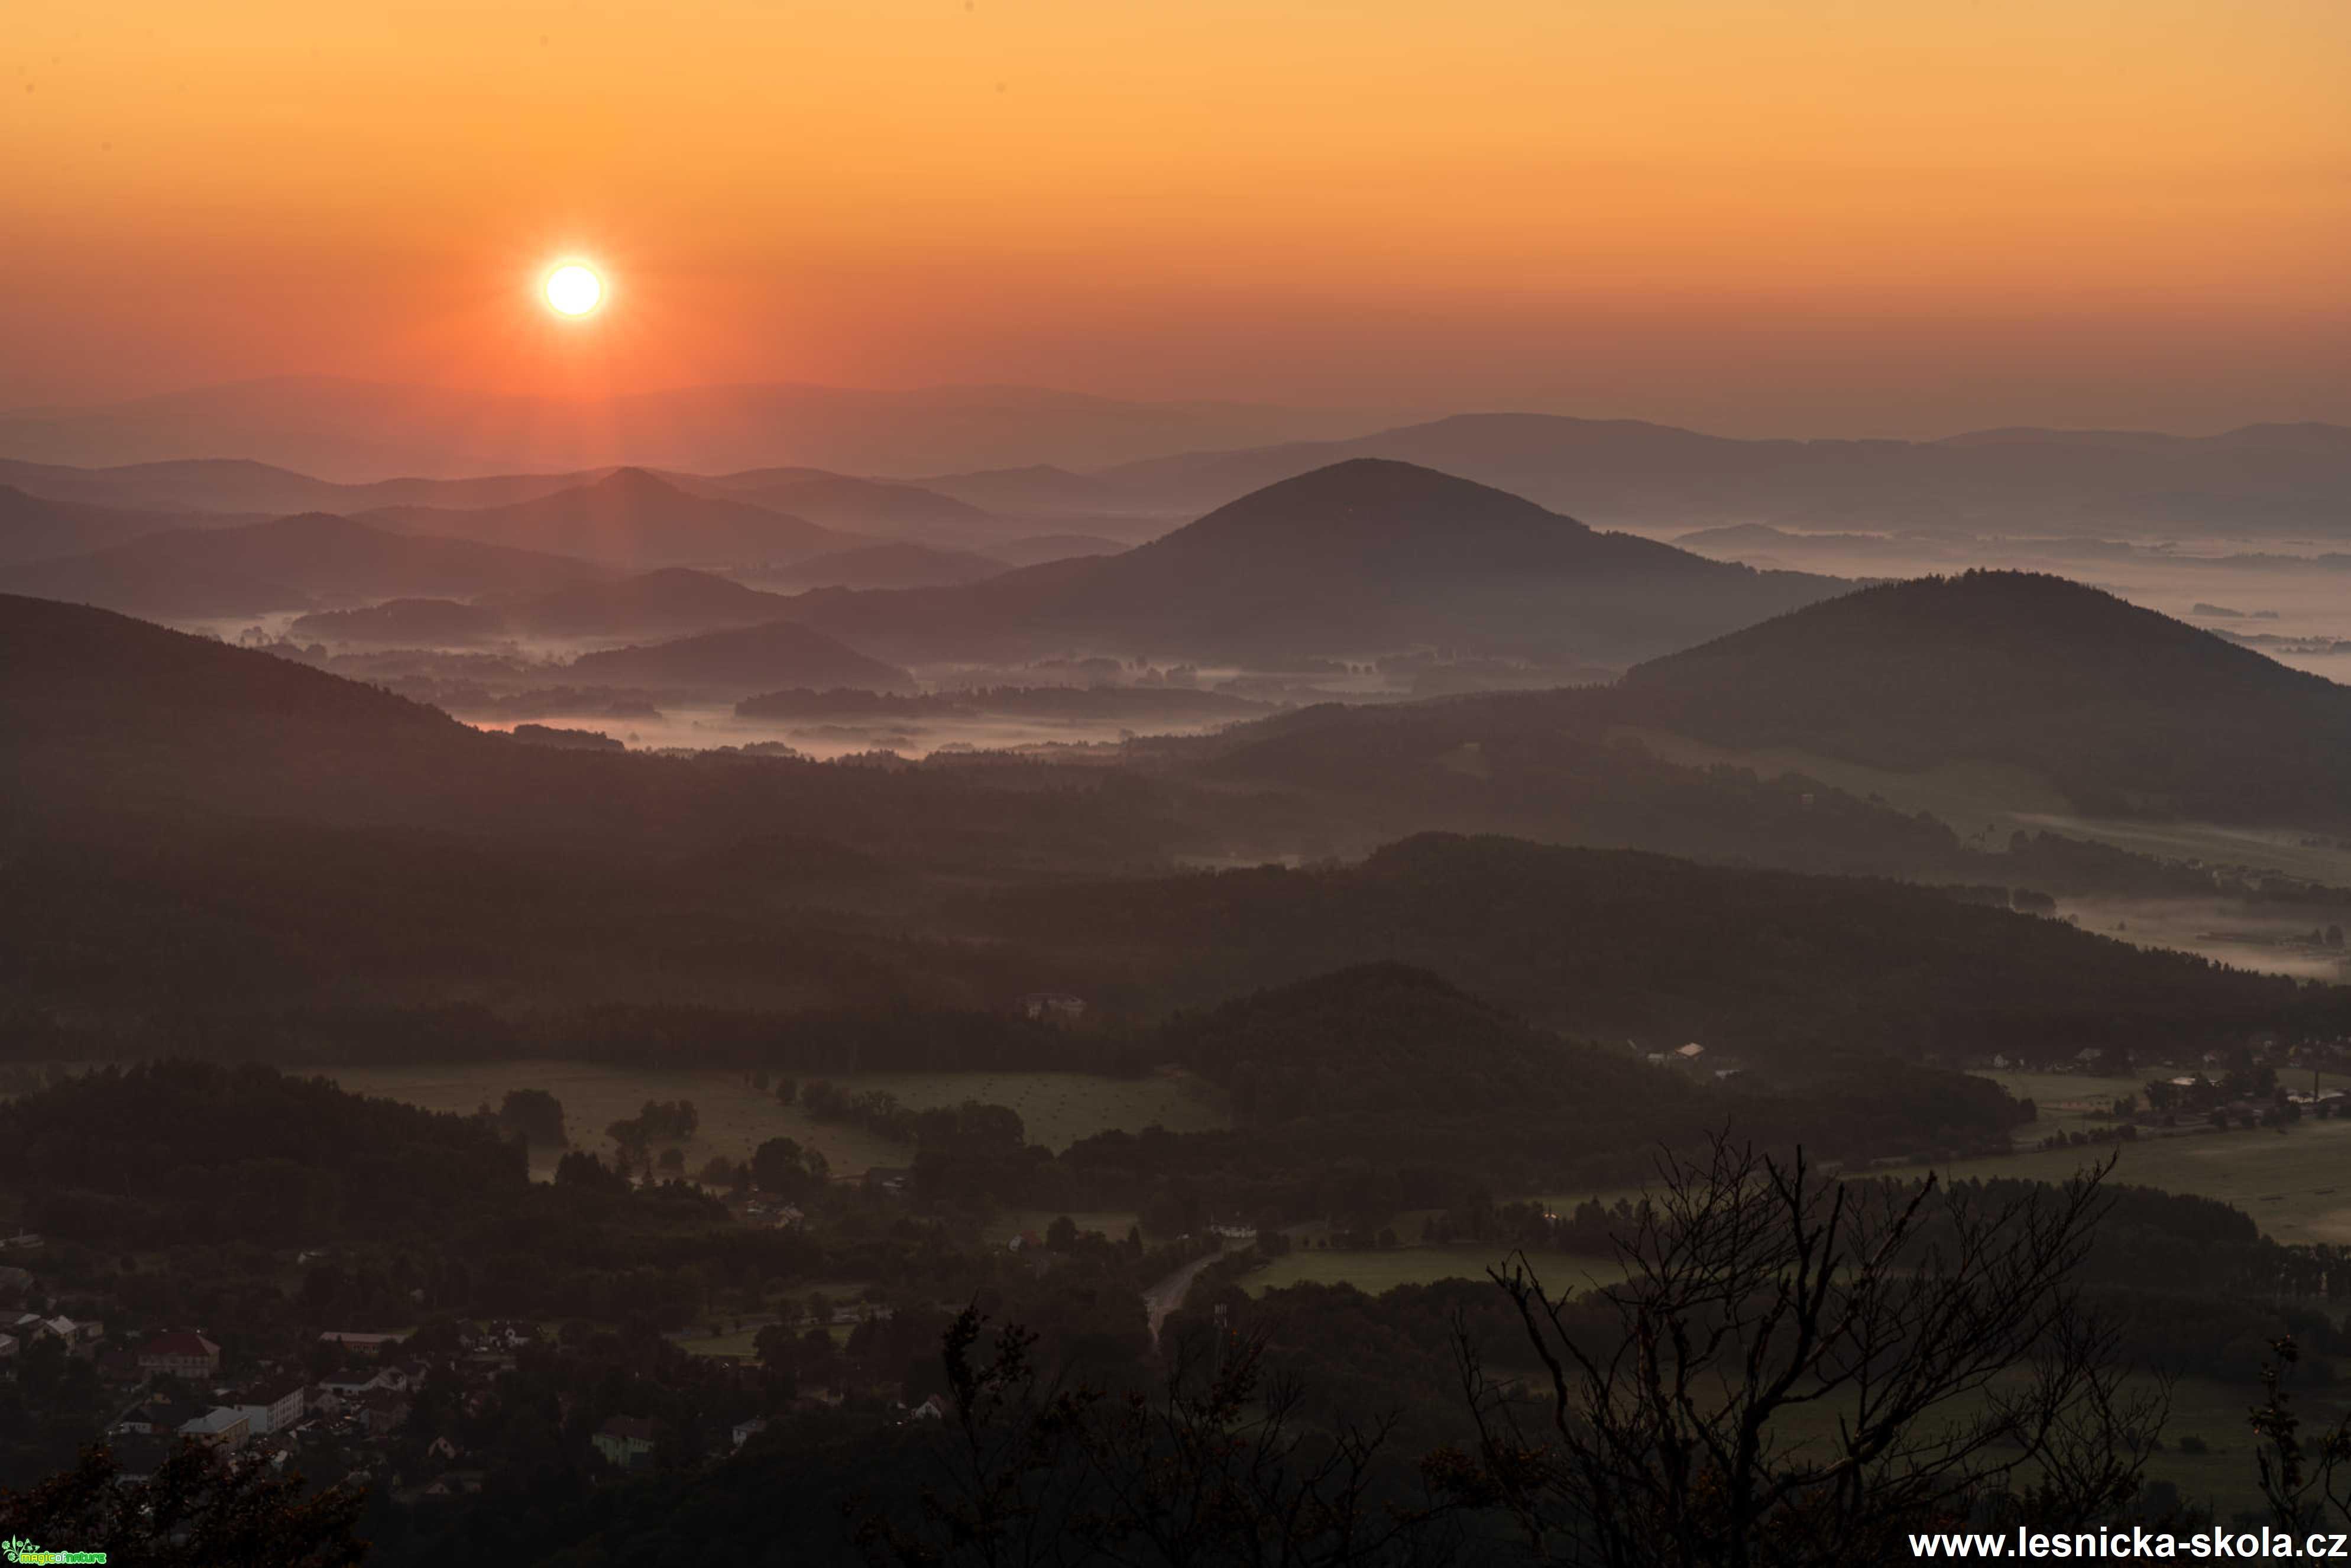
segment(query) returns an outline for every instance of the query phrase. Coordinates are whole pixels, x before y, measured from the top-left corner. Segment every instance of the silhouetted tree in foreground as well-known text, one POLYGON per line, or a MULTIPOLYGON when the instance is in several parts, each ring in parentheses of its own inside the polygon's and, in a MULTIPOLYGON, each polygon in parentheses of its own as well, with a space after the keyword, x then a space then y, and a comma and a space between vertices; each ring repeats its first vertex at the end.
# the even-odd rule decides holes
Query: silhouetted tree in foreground
POLYGON ((110 1563, 145 1568, 349 1568, 362 1562, 367 1545, 351 1535, 365 1503, 364 1492, 333 1488, 306 1495, 299 1477, 281 1476, 262 1461, 188 1441, 145 1479, 126 1481, 111 1454, 101 1446, 89 1449, 78 1466, 25 1490, 0 1493, 0 1538, 24 1540, 46 1551, 106 1552, 110 1563))
POLYGON ((2309 1530, 2321 1525, 2331 1512, 2336 1521, 2351 1521, 2351 1415, 2311 1439, 2301 1433, 2301 1420, 2283 1385, 2288 1369, 2299 1361, 2298 1343, 2290 1334, 2272 1343, 2270 1358, 2262 1372, 2262 1402, 2250 1412, 2249 1420, 2256 1437, 2255 1456, 2259 1486, 2274 1522, 2287 1531, 2309 1530))
POLYGON ((925 1496, 919 1519, 867 1517, 861 1537, 875 1561, 895 1563, 1377 1564, 1523 1559, 1619 1568, 1763 1568, 1904 1561, 1907 1531, 2029 1524, 2051 1531, 2111 1521, 2133 1502, 2168 1402, 2160 1384, 2132 1383, 2107 1332, 2082 1309, 2072 1282, 2104 1211, 2106 1166, 2021 1197, 1992 1199, 1978 1188, 1821 1180, 1799 1155, 1787 1164, 1718 1139, 1703 1157, 1666 1162, 1663 1185, 1616 1243, 1625 1281, 1594 1294, 1553 1296, 1520 1257, 1493 1276, 1518 1310, 1531 1377, 1489 1378, 1466 1325, 1456 1333, 1476 1451, 1440 1449, 1414 1462, 1390 1451, 1389 1432, 1309 1420, 1298 1389, 1268 1380, 1254 1339, 1169 1347, 1176 1365, 1158 1392, 1121 1396, 1049 1384, 1031 1364, 1032 1334, 1011 1326, 979 1357, 982 1321, 967 1311, 946 1336, 946 1359, 956 1414, 935 1455, 945 1475, 925 1496))
POLYGON ((1481 1432, 1481 1483, 1537 1559, 1620 1568, 1675 1565, 1876 1564, 1907 1559, 1904 1532, 1961 1523, 2065 1527, 2110 1519, 2133 1499, 2168 1401, 2162 1390, 2127 1383, 2110 1335, 2083 1311, 2071 1282, 2106 1204, 2100 1188, 2112 1162, 2029 1197, 1991 1204, 1969 1187, 1840 1182, 1717 1139, 1706 1155, 1665 1161, 1662 1187, 1616 1245, 1625 1281, 1582 1299, 1552 1295, 1520 1255, 1493 1276, 1517 1306, 1540 1374, 1535 1415, 1518 1386, 1489 1379, 1465 1333, 1460 1340, 1466 1379, 1481 1432))
POLYGON ((1036 1336, 1017 1325, 1003 1327, 982 1356, 983 1319, 967 1308, 946 1333, 944 1356, 955 1410, 935 1454, 941 1482, 925 1491, 916 1521, 868 1513, 857 1531, 871 1561, 893 1564, 1222 1564, 1316 1568, 1370 1563, 1416 1568, 1460 1560, 1456 1501, 1390 1448, 1387 1427, 1324 1427, 1302 1420, 1301 1391, 1266 1375, 1260 1340, 1232 1336, 1180 1348, 1162 1387, 1117 1395, 1093 1386, 1061 1386, 1041 1376, 1030 1357, 1036 1336))

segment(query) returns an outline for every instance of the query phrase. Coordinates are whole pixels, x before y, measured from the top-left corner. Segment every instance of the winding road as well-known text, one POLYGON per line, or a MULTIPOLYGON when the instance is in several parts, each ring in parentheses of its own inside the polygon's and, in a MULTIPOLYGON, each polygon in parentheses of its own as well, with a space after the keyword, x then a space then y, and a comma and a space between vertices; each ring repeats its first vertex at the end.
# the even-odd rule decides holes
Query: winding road
POLYGON ((1145 1290, 1144 1295, 1152 1342, 1156 1344, 1165 1319, 1181 1304, 1198 1273, 1223 1256, 1223 1243, 1220 1239, 1217 1250, 1207 1254, 1181 1268, 1145 1290))

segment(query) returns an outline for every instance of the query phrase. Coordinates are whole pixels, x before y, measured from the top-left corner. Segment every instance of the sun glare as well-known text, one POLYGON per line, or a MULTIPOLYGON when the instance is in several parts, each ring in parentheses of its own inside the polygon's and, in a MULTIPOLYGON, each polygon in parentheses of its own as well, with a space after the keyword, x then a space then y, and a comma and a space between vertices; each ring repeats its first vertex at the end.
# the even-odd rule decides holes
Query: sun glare
POLYGON ((561 316, 576 317, 587 314, 598 305, 603 291, 602 282, 597 273, 588 267, 578 263, 569 263, 557 267, 545 278, 544 292, 548 306, 561 316))

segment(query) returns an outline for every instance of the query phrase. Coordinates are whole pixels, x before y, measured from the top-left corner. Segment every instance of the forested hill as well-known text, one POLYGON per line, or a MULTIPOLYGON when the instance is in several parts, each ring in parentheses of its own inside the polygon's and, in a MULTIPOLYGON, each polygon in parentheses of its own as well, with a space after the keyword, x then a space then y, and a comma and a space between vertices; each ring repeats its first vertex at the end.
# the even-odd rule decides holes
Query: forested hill
MULTIPOLYGON (((2020 1107, 1990 1081, 1881 1057, 1819 1062, 1815 1072, 1775 1075, 1768 1092, 1653 1064, 1620 1041, 1585 1042, 1534 1027, 1419 967, 1379 962, 1313 977, 1172 1019, 1154 1035, 1155 1052, 1189 1066, 1228 1091, 1239 1130, 1160 1144, 1161 1155, 1200 1175, 1218 1168, 1238 1186, 1328 1183, 1350 1168, 1369 1185, 1431 1179, 1439 1171, 1520 1191, 1573 1179, 1622 1180, 1644 1174, 1659 1146, 1687 1146, 1725 1125, 1770 1145, 1801 1144, 1834 1157, 1865 1156, 1916 1147, 1979 1148, 2003 1145, 2020 1107), (1375 1150, 1381 1173, 1373 1176, 1365 1155, 1375 1150)), ((1149 1143, 1113 1134, 1078 1145, 1072 1163, 1107 1165, 1149 1143)), ((1364 1206, 1335 1190, 1324 1196, 1342 1210, 1364 1206)))
POLYGON ((2050 575, 1975 571, 1864 589, 1635 667, 1622 681, 1623 711, 1645 724, 1739 747, 1789 747, 1904 771, 1969 758, 2007 762, 2042 772, 2089 812, 2175 814, 2227 821, 2339 822, 2351 814, 2351 690, 2101 591, 2050 575))
MULTIPOLYGON (((1040 857, 1096 869, 1149 856, 1165 835, 1145 790, 1091 771, 1003 768, 965 777, 934 769, 879 770, 715 753, 690 758, 549 751, 468 727, 434 708, 287 661, 80 606, 0 594, 0 727, 14 753, 0 780, 0 810, 21 824, 31 850, 71 822, 91 823, 121 813, 172 819, 200 842, 206 820, 430 833, 434 853, 462 841, 487 853, 550 850, 601 862, 716 852, 789 831, 947 866, 976 856, 1007 868, 1040 857)), ((93 838, 105 852, 137 843, 139 833, 111 827, 93 838)))
POLYGON ((2140 949, 2053 921, 1964 903, 1930 889, 1878 881, 1711 867, 1641 852, 1547 847, 1511 840, 1427 834, 1394 845, 1358 865, 1298 870, 1273 867, 1003 894, 973 906, 969 924, 1147 1009, 1196 1004, 1352 965, 1393 960, 1422 967, 1547 1029, 1664 1049, 1691 1040, 1795 1063, 1828 1049, 1881 1050, 1902 1056, 2199 1043, 2346 1006, 2346 992, 2221 968, 2194 956, 2140 949))
POLYGON ((34 1096, 0 1103, 0 1180, 26 1199, 37 1228, 76 1239, 150 1245, 235 1239, 312 1240, 337 1233, 371 1239, 445 1225, 452 1212, 484 1206, 512 1207, 528 1184, 523 1151, 484 1122, 346 1093, 323 1079, 301 1080, 265 1068, 174 1061, 105 1069, 61 1081, 34 1096))
POLYGON ((1296 476, 1240 498, 1152 543, 1113 557, 1052 562, 956 589, 804 595, 792 615, 881 656, 907 660, 1082 646, 1100 652, 1259 661, 1304 654, 1350 656, 1427 644, 1520 652, 1548 660, 1629 659, 1687 643, 1835 591, 1837 580, 1729 565, 1632 536, 1600 532, 1508 493, 1410 464, 1361 459, 1296 476))
POLYGON ((1631 1052, 1604 1051, 1542 1032, 1469 996, 1428 970, 1387 961, 1339 971, 1170 1019, 1157 1037, 1168 1059, 1183 1062, 1229 1091, 1236 1116, 1249 1124, 1278 1124, 1309 1116, 1492 1114, 1498 1106, 1549 1115, 1577 1111, 1619 1116, 1629 1101, 1645 1101, 1687 1124, 1696 1119, 1697 1098, 1684 1081, 1664 1079, 1631 1052))

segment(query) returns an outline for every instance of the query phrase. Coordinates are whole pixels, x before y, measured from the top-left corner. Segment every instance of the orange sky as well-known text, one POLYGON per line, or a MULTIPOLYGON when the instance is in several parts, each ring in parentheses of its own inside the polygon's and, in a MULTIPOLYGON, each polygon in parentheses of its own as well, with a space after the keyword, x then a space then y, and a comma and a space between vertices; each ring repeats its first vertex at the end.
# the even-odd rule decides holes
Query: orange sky
POLYGON ((1119 393, 1417 406, 1533 406, 1676 420, 1733 433, 1927 434, 2006 421, 2215 428, 2256 418, 2351 418, 2351 6, 2339 0, 10 0, 0 42, 0 406, 100 399, 288 371, 553 392, 774 379, 882 386, 1003 380, 1119 393), (569 252, 601 261, 613 298, 586 323, 555 323, 528 294, 543 263, 569 252))

